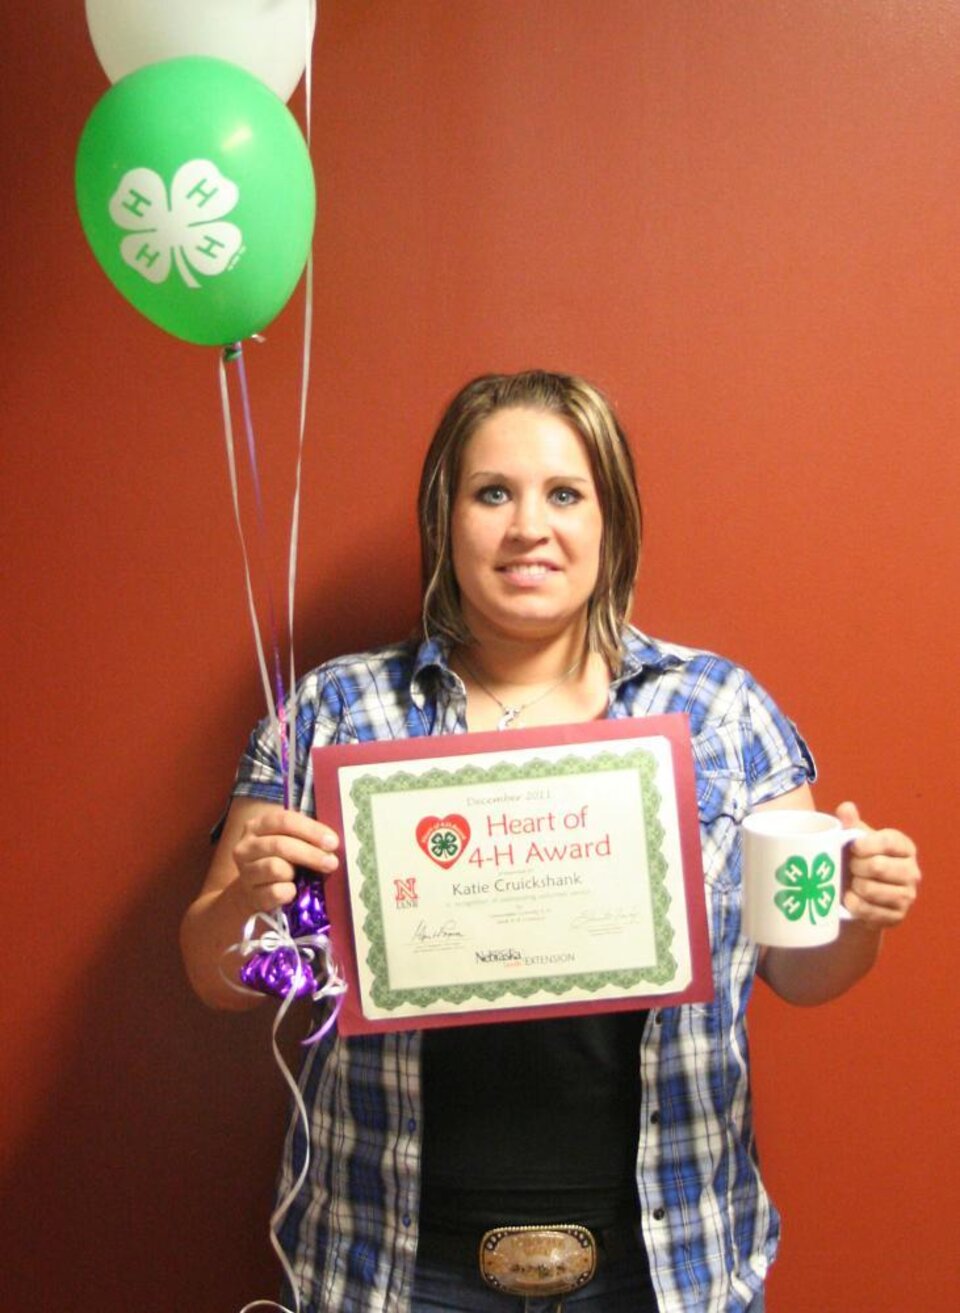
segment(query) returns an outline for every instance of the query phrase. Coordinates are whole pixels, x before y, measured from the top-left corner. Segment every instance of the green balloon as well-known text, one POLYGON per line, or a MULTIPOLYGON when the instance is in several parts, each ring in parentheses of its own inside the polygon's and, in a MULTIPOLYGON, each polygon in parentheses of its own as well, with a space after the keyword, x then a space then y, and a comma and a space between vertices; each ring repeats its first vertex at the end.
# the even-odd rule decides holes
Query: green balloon
POLYGON ((298 124, 279 98, 253 75, 223 60, 188 56, 149 65, 118 81, 98 102, 81 135, 76 162, 76 194, 81 223, 98 262, 123 296, 150 320, 177 337, 202 345, 226 345, 263 329, 287 303, 305 266, 311 243, 315 212, 315 188, 309 153, 298 124))

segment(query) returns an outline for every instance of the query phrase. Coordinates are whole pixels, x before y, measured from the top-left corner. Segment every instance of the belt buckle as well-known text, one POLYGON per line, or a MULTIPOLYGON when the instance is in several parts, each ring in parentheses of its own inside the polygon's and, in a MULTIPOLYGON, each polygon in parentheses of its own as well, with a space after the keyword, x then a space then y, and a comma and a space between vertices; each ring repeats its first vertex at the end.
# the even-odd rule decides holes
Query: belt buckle
POLYGON ((485 1232, 479 1244, 479 1268, 483 1280, 494 1289, 513 1295, 534 1297, 571 1293, 589 1282, 597 1269, 597 1249, 594 1235, 585 1227, 574 1224, 552 1224, 548 1226, 499 1226, 485 1232))

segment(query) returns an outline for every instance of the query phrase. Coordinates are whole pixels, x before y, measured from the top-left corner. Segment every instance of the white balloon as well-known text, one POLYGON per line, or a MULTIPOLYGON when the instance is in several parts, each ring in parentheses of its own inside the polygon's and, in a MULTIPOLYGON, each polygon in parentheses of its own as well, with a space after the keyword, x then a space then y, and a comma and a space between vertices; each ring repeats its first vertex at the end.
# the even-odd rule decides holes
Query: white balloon
POLYGON ((214 56, 235 63, 258 77, 286 102, 302 76, 315 23, 315 0, 86 0, 87 23, 97 56, 112 82, 143 66, 166 59, 190 55, 214 56))

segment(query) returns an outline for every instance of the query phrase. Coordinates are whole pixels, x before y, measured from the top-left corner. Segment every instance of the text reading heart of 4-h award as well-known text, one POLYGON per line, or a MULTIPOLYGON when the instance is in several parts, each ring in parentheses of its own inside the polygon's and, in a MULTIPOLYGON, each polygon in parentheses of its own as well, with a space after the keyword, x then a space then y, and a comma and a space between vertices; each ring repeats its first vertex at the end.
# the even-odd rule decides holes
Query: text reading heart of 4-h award
POLYGON ((461 1024, 705 1000, 712 991, 693 769, 686 717, 675 715, 646 719, 314 749, 313 757, 317 814, 341 831, 342 869, 326 883, 334 946, 350 987, 339 1027, 345 1033, 461 1024))

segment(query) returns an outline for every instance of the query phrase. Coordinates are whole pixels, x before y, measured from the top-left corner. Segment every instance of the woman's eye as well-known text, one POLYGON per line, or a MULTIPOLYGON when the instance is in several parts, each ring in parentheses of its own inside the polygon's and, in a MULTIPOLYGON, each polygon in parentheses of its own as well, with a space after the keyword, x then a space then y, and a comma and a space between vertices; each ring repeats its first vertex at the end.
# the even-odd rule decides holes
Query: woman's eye
POLYGON ((552 490, 551 497, 555 504, 563 506, 567 506, 575 504, 581 500, 581 495, 577 490, 567 487, 559 487, 552 490))
POLYGON ((486 505, 501 505, 507 500, 508 496, 506 489, 499 485, 489 485, 478 490, 477 495, 477 500, 486 505))

